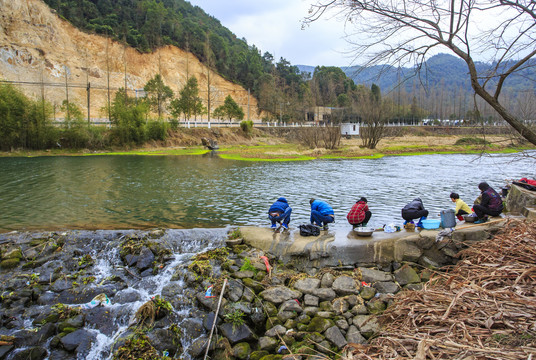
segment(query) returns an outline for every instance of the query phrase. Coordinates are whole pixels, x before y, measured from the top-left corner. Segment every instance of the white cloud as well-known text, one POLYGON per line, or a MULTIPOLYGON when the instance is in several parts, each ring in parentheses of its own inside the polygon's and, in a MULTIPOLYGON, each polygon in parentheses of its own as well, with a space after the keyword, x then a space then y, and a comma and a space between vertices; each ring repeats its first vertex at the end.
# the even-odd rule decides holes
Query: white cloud
POLYGON ((344 24, 333 18, 323 18, 319 20, 302 30, 301 22, 307 14, 312 0, 272 0, 263 2, 240 0, 225 1, 211 0, 191 0, 192 4, 201 7, 204 11, 218 19, 238 37, 247 39, 249 45, 255 45, 263 53, 267 51, 271 53, 277 61, 282 57, 290 61, 294 65, 311 65, 342 66, 351 64, 351 60, 342 54, 347 50, 347 43, 343 40, 344 32, 344 24))

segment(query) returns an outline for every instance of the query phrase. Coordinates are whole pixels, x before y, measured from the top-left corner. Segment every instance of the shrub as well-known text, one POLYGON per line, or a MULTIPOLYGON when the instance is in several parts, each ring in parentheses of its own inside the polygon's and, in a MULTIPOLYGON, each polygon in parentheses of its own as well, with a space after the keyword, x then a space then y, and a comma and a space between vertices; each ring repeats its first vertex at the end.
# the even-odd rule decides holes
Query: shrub
POLYGON ((150 121, 147 125, 147 138, 150 140, 165 140, 167 136, 167 125, 165 122, 161 121, 150 121))
POLYGON ((251 120, 244 120, 240 122, 240 126, 243 132, 247 134, 250 134, 252 130, 253 126, 253 121, 251 120))
POLYGON ((459 139, 458 139, 455 144, 456 145, 491 145, 491 142, 488 141, 482 138, 472 137, 464 137, 459 139))

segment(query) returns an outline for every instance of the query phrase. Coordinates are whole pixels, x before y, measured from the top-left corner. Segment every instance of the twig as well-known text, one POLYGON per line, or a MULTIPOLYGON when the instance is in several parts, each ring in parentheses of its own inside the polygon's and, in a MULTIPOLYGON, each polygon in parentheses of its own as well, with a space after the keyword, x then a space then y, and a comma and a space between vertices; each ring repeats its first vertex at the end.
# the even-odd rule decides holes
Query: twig
POLYGON ((213 333, 217 322, 218 316, 219 311, 224 292, 227 282, 227 278, 225 278, 222 287, 219 300, 214 318, 213 324, 211 330, 208 340, 208 341, 204 358, 204 360, 207 358, 213 333))

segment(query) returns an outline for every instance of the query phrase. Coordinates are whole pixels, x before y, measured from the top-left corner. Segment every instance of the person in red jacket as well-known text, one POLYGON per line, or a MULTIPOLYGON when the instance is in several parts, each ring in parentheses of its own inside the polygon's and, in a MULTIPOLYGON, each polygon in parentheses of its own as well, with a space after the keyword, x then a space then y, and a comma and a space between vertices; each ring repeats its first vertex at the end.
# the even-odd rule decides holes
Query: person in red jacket
POLYGON ((348 222, 355 227, 361 226, 365 227, 370 219, 371 217, 371 212, 369 211, 367 199, 365 197, 361 197, 353 206, 347 215, 348 222))

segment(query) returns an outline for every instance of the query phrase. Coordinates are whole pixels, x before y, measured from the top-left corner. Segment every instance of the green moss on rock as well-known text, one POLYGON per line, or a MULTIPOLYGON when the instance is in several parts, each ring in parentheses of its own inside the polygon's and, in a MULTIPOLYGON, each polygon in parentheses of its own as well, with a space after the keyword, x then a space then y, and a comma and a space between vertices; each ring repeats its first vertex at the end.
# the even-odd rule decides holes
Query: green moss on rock
POLYGON ((0 262, 0 268, 5 269, 12 269, 18 266, 19 262, 20 264, 20 259, 16 258, 11 258, 13 259, 7 259, 0 262))
POLYGON ((319 317, 314 317, 308 325, 307 327, 307 331, 310 332, 315 332, 322 333, 329 328, 335 325, 333 321, 332 320, 319 317))
POLYGON ((259 360, 265 356, 269 355, 268 351, 267 351, 261 350, 263 351, 255 351, 251 353, 249 359, 252 360, 259 360))

